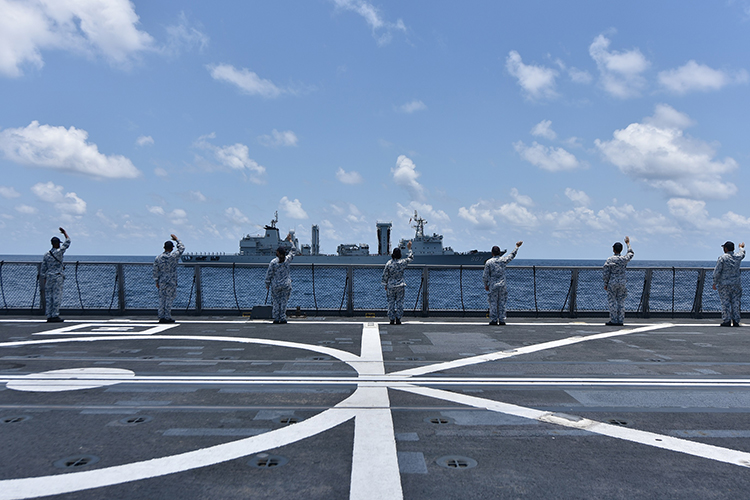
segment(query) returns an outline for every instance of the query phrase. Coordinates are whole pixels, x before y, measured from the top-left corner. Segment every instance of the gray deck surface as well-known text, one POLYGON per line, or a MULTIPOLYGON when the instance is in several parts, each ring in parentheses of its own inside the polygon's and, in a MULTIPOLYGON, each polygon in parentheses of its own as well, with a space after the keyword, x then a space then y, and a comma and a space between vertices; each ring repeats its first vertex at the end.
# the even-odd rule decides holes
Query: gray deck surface
POLYGON ((153 318, 87 318, 52 324, 30 318, 2 318, 0 330, 0 498, 115 499, 316 499, 679 498, 749 498, 750 490, 750 328, 720 328, 717 321, 638 320, 618 329, 598 321, 512 319, 506 327, 492 327, 479 320, 409 320, 395 327, 376 319, 292 318, 287 326, 236 318, 180 319, 176 325, 158 325, 153 318))

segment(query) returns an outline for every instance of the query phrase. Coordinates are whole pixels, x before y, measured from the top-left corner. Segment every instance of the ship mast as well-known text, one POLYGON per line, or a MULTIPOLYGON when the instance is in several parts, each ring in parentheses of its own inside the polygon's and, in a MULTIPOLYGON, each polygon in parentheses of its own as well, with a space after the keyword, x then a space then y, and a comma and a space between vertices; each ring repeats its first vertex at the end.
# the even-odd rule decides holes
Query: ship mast
POLYGON ((427 222, 426 220, 418 216, 417 210, 415 210, 413 220, 415 225, 411 226, 416 229, 416 238, 424 237, 424 226, 427 222))

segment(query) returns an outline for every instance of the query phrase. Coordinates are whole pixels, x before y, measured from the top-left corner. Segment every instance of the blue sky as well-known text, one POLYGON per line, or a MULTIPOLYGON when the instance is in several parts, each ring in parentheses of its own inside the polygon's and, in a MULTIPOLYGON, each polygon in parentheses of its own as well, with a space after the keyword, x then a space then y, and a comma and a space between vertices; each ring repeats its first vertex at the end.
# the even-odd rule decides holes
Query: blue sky
POLYGON ((181 2, 106 0, 0 0, 0 254, 35 254, 45 251, 58 226, 65 226, 74 240, 71 254, 155 255, 171 232, 178 234, 190 251, 236 252, 241 235, 258 233, 278 209, 281 230, 294 229, 302 242, 309 241, 311 224, 320 224, 322 251, 332 254, 339 243, 368 243, 376 249, 375 221, 393 221, 395 239, 413 235, 408 219, 415 209, 457 251, 512 245, 522 238, 524 258, 605 258, 613 242, 629 234, 638 259, 714 260, 724 240, 744 241, 750 227, 750 210, 744 200, 749 181, 750 2, 713 2, 488 2, 323 0, 266 2, 181 2))

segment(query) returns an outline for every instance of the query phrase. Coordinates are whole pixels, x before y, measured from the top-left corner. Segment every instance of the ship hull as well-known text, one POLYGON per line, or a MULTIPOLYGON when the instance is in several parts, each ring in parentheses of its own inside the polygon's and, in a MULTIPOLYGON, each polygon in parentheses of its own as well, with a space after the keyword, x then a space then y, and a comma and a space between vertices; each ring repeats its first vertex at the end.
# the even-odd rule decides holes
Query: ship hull
MULTIPOLYGON (((341 265, 384 265, 391 257, 382 255, 358 256, 318 255, 295 255, 293 262, 300 264, 341 265)), ((413 264, 426 265, 483 265, 491 256, 490 252, 475 252, 475 253, 440 255, 418 255, 414 256, 413 264)), ((251 255, 230 254, 232 255, 183 255, 182 262, 189 264, 203 264, 212 263, 216 264, 233 263, 267 264, 275 257, 264 255, 259 256, 251 255)))

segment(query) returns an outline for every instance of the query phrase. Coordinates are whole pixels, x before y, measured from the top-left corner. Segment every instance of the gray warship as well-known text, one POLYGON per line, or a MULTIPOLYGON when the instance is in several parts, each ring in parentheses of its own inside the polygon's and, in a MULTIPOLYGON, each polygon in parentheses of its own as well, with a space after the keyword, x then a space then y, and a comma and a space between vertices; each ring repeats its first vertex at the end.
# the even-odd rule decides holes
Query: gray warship
MULTIPOLYGON (((320 231, 318 225, 312 225, 311 244, 300 244, 293 231, 289 231, 290 239, 281 237, 278 225, 278 211, 270 223, 264 226, 264 234, 253 236, 248 234, 240 240, 238 254, 184 253, 181 261, 188 263, 267 263, 274 258, 277 248, 282 247, 288 250, 296 249, 295 263, 335 264, 384 264, 390 259, 392 222, 377 222, 378 253, 371 254, 369 244, 339 244, 336 254, 320 254, 320 231)), ((435 234, 425 235, 424 229, 427 222, 415 211, 412 219, 415 236, 411 239, 401 239, 398 244, 404 256, 408 255, 407 244, 411 240, 415 264, 442 265, 481 265, 491 257, 490 252, 482 252, 475 250, 463 253, 454 251, 451 247, 443 247, 443 235, 435 234)))

